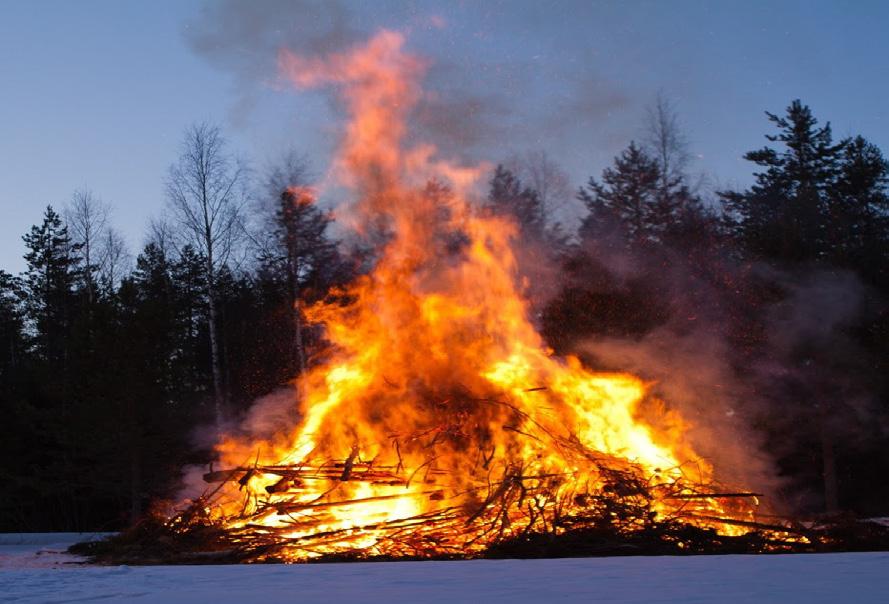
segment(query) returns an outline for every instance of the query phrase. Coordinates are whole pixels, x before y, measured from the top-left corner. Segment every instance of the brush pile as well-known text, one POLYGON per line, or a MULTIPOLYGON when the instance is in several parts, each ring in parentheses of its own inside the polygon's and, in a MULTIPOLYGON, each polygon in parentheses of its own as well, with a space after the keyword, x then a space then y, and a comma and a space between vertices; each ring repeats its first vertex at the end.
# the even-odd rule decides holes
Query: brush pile
POLYGON ((628 467, 628 461, 603 457, 595 459, 601 488, 590 490, 581 484, 565 489, 565 476, 535 474, 516 467, 458 499, 437 486, 447 476, 441 470, 405 477, 397 467, 378 466, 352 457, 315 466, 252 466, 207 472, 204 479, 215 486, 171 518, 153 514, 132 529, 104 542, 82 544, 71 550, 101 563, 126 564, 303 562, 314 561, 569 557, 583 556, 812 552, 889 549, 889 527, 844 517, 807 523, 773 518, 771 523, 712 516, 715 501, 749 500, 755 493, 703 491, 677 481, 640 480, 637 468, 628 467), (423 495, 438 504, 433 511, 396 520, 326 530, 334 510, 398 499, 398 495, 359 499, 337 499, 335 488, 325 497, 311 503, 300 502, 301 485, 318 480, 332 484, 355 481, 407 486, 405 497, 418 495, 411 483, 423 483, 423 495), (222 519, 212 512, 224 485, 234 483, 244 486, 256 474, 279 476, 260 501, 244 501, 243 514, 222 519), (666 501, 676 505, 668 516, 658 511, 666 501), (283 520, 274 526, 265 520, 272 514, 283 520))

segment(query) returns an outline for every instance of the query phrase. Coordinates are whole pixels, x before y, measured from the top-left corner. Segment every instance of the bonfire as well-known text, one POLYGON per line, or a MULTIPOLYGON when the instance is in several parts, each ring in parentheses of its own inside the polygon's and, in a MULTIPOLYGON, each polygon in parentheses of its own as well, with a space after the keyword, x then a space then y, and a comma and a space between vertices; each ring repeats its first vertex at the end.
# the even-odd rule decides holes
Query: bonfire
MULTIPOLYGON (((299 420, 260 440, 248 430, 221 437, 211 469, 201 472, 207 489, 162 522, 172 539, 247 561, 301 561, 337 558, 441 558, 507 554, 520 544, 585 543, 608 550, 656 536, 661 551, 726 551, 725 544, 742 543, 735 551, 782 550, 808 542, 796 528, 759 516, 759 496, 740 486, 720 484, 712 466, 689 445, 687 421, 652 394, 651 384, 626 373, 600 373, 587 368, 576 358, 554 356, 534 326, 513 250, 522 245, 514 222, 486 211, 475 200, 488 166, 469 167, 441 159, 433 144, 408 144, 407 118, 423 94, 419 85, 426 63, 405 51, 403 35, 381 31, 366 44, 337 55, 307 58, 282 50, 279 61, 281 76, 298 89, 329 87, 339 96, 350 117, 329 178, 355 199, 337 215, 382 242, 374 269, 331 297, 301 310, 304 320, 321 327, 330 348, 295 381, 293 401, 299 420)), ((303 188, 291 197, 305 201, 310 193, 303 188)))

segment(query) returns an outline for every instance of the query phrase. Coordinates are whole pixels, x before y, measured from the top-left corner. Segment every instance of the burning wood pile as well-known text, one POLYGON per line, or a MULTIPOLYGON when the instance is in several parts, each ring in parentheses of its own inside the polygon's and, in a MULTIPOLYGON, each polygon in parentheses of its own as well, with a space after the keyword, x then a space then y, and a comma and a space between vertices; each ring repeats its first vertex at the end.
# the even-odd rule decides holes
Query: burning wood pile
POLYGON ((889 549, 889 527, 844 517, 804 523, 769 516, 767 521, 755 520, 751 504, 757 493, 717 491, 714 485, 693 484, 674 472, 644 478, 640 467, 623 459, 597 454, 576 441, 547 434, 566 453, 566 462, 583 465, 587 479, 578 481, 578 473, 544 473, 540 467, 502 466, 479 451, 483 483, 455 492, 448 486, 455 477, 430 465, 410 471, 399 465, 384 465, 360 459, 355 449, 348 458, 314 465, 254 465, 207 472, 202 478, 213 486, 202 496, 172 516, 154 515, 112 541, 84 543, 75 553, 90 555, 99 562, 140 564, 155 563, 283 562, 530 557, 810 552, 889 549), (242 495, 239 509, 227 515, 219 511, 231 504, 222 493, 235 486, 242 495), (412 501, 418 511, 413 515, 395 512, 404 500, 412 501), (348 496, 356 491, 370 492, 381 487, 393 491, 389 495, 348 496), (271 479, 261 494, 250 487, 259 476, 271 479))
MULTIPOLYGON (((798 539, 785 528, 732 517, 745 515, 754 493, 709 491, 714 485, 696 485, 660 474, 644 478, 640 467, 619 458, 596 454, 577 441, 545 433, 541 434, 565 454, 565 466, 584 466, 584 479, 578 480, 578 472, 551 473, 540 467, 500 464, 478 451, 482 482, 455 492, 449 485, 453 479, 446 470, 432 468, 432 463, 409 472, 403 467, 358 460, 356 448, 347 459, 317 465, 253 466, 210 472, 203 477, 207 482, 235 482, 244 490, 255 475, 276 476, 264 495, 246 492, 242 512, 226 519, 227 552, 252 561, 322 558, 438 558, 480 556, 496 552, 499 545, 519 543, 543 535, 556 538, 574 533, 596 531, 610 540, 615 548, 643 535, 677 551, 732 544, 745 550, 791 548, 798 539), (414 515, 376 521, 366 508, 385 507, 404 499, 425 500, 414 515), (359 484, 361 489, 384 486, 391 494, 351 498, 336 497, 344 482, 359 484), (324 483, 324 495, 306 502, 307 483, 324 483), (693 535, 687 532, 692 525, 722 527, 723 536, 711 528, 693 535), (755 539, 725 539, 725 535, 732 535, 760 530, 755 539), (369 521, 341 524, 342 517, 367 517, 369 521), (725 503, 733 500, 745 501, 740 506, 725 503), (709 546, 695 542, 706 536, 709 546), (673 533, 684 528, 685 536, 673 533), (268 518, 280 519, 270 525, 268 518)), ((194 506, 212 510, 218 491, 211 491, 194 506)), ((195 508, 174 519, 187 531, 195 508)), ((525 438, 537 439, 541 436, 528 433, 525 438)))
POLYGON ((257 403, 239 432, 219 440, 215 468, 196 474, 211 488, 169 517, 146 523, 117 542, 122 549, 166 560, 299 561, 338 558, 430 558, 581 553, 773 551, 806 548, 814 534, 758 518, 757 494, 718 484, 712 465, 694 451, 687 437, 689 423, 652 395, 650 386, 630 374, 592 372, 575 359, 554 357, 532 324, 513 250, 519 231, 509 219, 488 214, 470 200, 485 167, 467 168, 436 159, 435 148, 427 144, 403 149, 407 119, 422 93, 417 84, 426 64, 402 50, 403 36, 386 30, 352 52, 308 59, 281 52, 281 74, 299 88, 333 85, 351 116, 331 177, 355 193, 356 202, 340 216, 382 243, 374 269, 334 297, 298 311, 304 320, 323 327, 331 348, 295 382, 292 420, 257 403))

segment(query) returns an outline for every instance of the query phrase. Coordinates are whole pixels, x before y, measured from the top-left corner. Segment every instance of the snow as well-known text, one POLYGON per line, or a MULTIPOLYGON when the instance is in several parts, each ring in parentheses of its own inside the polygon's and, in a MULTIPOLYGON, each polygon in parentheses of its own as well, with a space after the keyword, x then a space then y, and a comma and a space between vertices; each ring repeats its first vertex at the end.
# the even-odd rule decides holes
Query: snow
MULTIPOLYGON (((66 553, 67 548, 74 543, 100 539, 114 533, 0 533, 0 572, 13 568, 50 568, 62 565, 83 562, 83 560, 66 553)), ((4 585, 1 578, 0 585, 4 585)))
POLYGON ((180 602, 244 603, 311 602, 421 603, 470 602, 523 604, 533 602, 755 602, 759 604, 778 602, 889 602, 889 553, 866 553, 798 555, 592 558, 583 559, 376 563, 306 565, 103 567, 85 565, 63 552, 67 543, 90 536, 63 535, 14 538, 0 535, 0 602, 28 603, 105 602, 173 603, 180 602))

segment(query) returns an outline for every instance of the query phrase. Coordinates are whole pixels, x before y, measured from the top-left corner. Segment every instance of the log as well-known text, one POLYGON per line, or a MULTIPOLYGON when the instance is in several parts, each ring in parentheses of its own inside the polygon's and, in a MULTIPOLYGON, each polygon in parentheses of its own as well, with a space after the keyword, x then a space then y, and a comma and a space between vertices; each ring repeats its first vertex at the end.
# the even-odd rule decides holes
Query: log
POLYGON ((691 514, 692 513, 680 513, 679 515, 685 518, 704 520, 721 523, 727 525, 742 526, 764 531, 794 533, 794 534, 805 535, 806 531, 786 526, 761 523, 753 521, 747 521, 738 519, 724 518, 715 516, 691 514))
POLYGON ((729 492, 721 493, 694 493, 665 496, 664 499, 696 499, 719 498, 736 498, 759 497, 764 495, 760 493, 750 492, 729 492))

